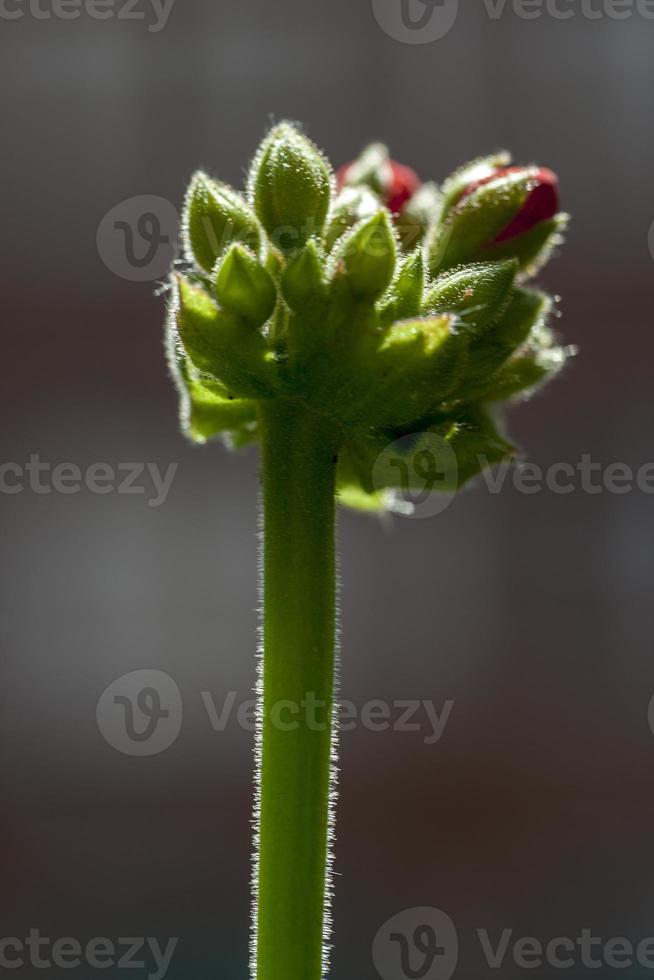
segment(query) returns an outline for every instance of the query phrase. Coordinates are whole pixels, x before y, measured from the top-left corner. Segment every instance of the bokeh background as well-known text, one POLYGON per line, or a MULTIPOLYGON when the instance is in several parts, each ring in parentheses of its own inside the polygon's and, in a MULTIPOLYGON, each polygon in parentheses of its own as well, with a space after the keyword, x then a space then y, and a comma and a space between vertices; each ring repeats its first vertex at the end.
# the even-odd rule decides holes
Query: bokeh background
MULTIPOLYGON (((176 0, 163 30, 148 30, 156 18, 147 0, 134 7, 145 19, 41 18, 39 9, 8 0, 0 17, 3 361, 2 462, 91 465, 135 461, 179 466, 165 504, 149 508, 146 494, 3 493, 0 718, 2 936, 25 937, 32 928, 49 937, 180 937, 168 977, 243 980, 247 976, 252 738, 232 717, 222 733, 211 726, 205 702, 252 698, 257 601, 257 453, 231 456, 220 446, 191 448, 178 433, 176 396, 166 375, 161 337, 164 301, 153 282, 134 282, 115 273, 116 245, 95 238, 104 215, 136 195, 159 195, 178 208, 188 177, 199 164, 236 185, 270 120, 296 118, 337 164, 350 159, 368 140, 383 139, 425 178, 439 178, 478 153, 509 146, 519 161, 538 160, 560 173, 564 206, 575 215, 567 245, 542 278, 563 299, 560 331, 582 353, 546 392, 511 413, 511 431, 534 463, 623 462, 636 469, 654 458, 652 287, 654 23, 636 10, 621 20, 571 2, 572 18, 523 19, 510 5, 494 20, 483 3, 463 3, 451 31, 433 43, 407 44, 382 30, 369 1, 176 0), (184 723, 175 744, 151 757, 130 756, 109 745, 96 724, 96 704, 109 683, 136 669, 158 669, 172 676, 183 697, 184 723)), ((344 513, 340 522, 343 638, 342 695, 354 702, 419 698, 455 702, 441 741, 425 745, 425 733, 353 731, 342 737, 333 970, 335 980, 377 977, 370 947, 381 924, 403 909, 432 905, 448 913, 459 931, 459 979, 525 974, 508 956, 502 971, 489 971, 476 934, 576 938, 585 926, 603 938, 654 936, 654 740, 647 709, 654 690, 652 496, 640 491, 523 495, 509 481, 500 494, 473 488, 433 519, 385 521, 344 513)), ((16 976, 95 976, 96 970, 37 970, 26 964, 16 976)), ((578 967, 572 975, 614 976, 616 969, 578 967)), ((561 972, 546 964, 530 974, 548 978, 561 972)), ((630 979, 651 973, 635 966, 619 972, 630 979)), ((146 968, 109 975, 147 977, 146 968)))

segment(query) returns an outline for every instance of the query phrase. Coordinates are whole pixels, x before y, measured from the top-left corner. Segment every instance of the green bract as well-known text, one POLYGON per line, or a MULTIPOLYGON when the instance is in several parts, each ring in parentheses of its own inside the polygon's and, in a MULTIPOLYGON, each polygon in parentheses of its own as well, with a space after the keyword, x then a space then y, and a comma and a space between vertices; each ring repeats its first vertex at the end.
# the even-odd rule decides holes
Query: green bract
POLYGON ((500 431, 499 404, 530 393, 563 365, 566 355, 546 324, 552 301, 525 283, 549 256, 566 218, 561 215, 535 225, 528 233, 489 248, 524 203, 529 192, 529 171, 487 181, 460 202, 463 190, 510 162, 506 154, 480 159, 459 170, 440 187, 425 183, 394 221, 374 177, 388 153, 378 144, 365 152, 347 186, 337 193, 331 169, 320 151, 293 126, 285 122, 272 130, 255 156, 246 196, 199 173, 193 179, 187 195, 184 223, 184 270, 172 275, 168 333, 171 364, 182 398, 182 422, 187 436, 198 443, 220 435, 235 447, 258 440, 263 406, 278 398, 329 420, 339 433, 337 480, 341 502, 374 510, 392 505, 394 474, 374 465, 385 447, 406 435, 435 433, 457 453, 456 488, 488 466, 515 452, 500 431))

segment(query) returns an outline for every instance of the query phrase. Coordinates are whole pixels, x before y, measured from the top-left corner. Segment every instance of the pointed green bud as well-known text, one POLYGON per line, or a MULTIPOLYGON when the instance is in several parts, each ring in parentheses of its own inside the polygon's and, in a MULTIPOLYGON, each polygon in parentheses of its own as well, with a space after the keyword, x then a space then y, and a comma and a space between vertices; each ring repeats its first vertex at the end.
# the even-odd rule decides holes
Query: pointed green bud
POLYGON ((212 180, 202 172, 197 172, 192 179, 186 196, 182 224, 186 254, 194 259, 201 268, 208 272, 212 270, 218 257, 223 254, 231 242, 240 241, 257 251, 260 244, 260 231, 255 217, 244 198, 229 186, 212 180))
POLYGON ((282 276, 282 291, 284 298, 291 309, 297 310, 306 306, 314 300, 320 300, 325 291, 323 279, 323 268, 318 248, 314 240, 309 240, 303 249, 298 252, 289 259, 282 276))
POLYGON ((382 325, 388 325, 397 320, 404 320, 419 315, 422 308, 425 283, 424 263, 421 250, 417 249, 402 259, 398 274, 382 301, 379 312, 382 325))
POLYGON ((245 398, 260 397, 270 394, 270 370, 265 358, 265 343, 261 334, 248 328, 241 319, 219 309, 204 289, 191 283, 179 275, 174 281, 173 308, 179 337, 186 353, 194 366, 201 372, 210 376, 220 382, 232 393, 245 398))
POLYGON ((372 299, 381 295, 389 285, 394 273, 397 254, 397 247, 389 212, 384 208, 373 217, 359 224, 340 241, 334 254, 337 272, 343 262, 348 284, 353 294, 358 297, 372 299))
POLYGON ((508 303, 519 264, 514 259, 500 262, 474 264, 440 277, 429 291, 423 303, 423 312, 431 314, 449 312, 455 313, 464 325, 480 330, 501 316, 508 303))
POLYGON ((343 234, 362 220, 374 216, 380 209, 380 199, 367 186, 345 186, 334 202, 324 234, 325 248, 327 252, 331 251, 335 243, 343 234))
POLYGON ((262 326, 271 316, 275 306, 277 295, 274 281, 268 271, 260 265, 254 254, 240 244, 234 244, 228 251, 217 269, 215 281, 215 292, 222 308, 246 321, 256 327, 262 326))
POLYGON ((249 179, 250 198, 253 202, 256 213, 275 247, 288 255, 300 247, 312 236, 322 232, 329 208, 331 193, 331 171, 324 157, 313 143, 289 123, 281 123, 272 130, 257 152, 249 179))

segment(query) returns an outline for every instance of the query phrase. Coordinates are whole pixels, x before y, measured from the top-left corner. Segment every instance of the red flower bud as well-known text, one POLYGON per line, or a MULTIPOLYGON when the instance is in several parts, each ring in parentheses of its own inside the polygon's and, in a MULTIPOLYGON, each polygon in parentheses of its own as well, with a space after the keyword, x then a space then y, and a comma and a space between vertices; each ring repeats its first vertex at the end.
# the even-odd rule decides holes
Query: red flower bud
MULTIPOLYGON (((383 175, 381 173, 382 195, 385 206, 394 214, 399 213, 420 187, 422 182, 414 170, 389 158, 383 165, 383 175)), ((351 163, 340 168, 336 173, 338 190, 347 184, 351 169, 357 164, 351 163)))
MULTIPOLYGON (((509 240, 530 230, 539 223, 550 219, 558 213, 559 209, 558 180, 556 175, 546 167, 533 171, 532 188, 521 208, 511 221, 494 239, 493 244, 498 244, 509 240)), ((474 193, 478 188, 496 179, 512 174, 528 174, 530 169, 516 166, 497 169, 491 174, 467 186, 460 197, 459 202, 474 193)))
POLYGON ((399 213, 404 206, 413 196, 421 185, 421 181, 414 170, 391 159, 389 163, 392 174, 392 179, 385 193, 385 201, 386 205, 392 213, 399 213))

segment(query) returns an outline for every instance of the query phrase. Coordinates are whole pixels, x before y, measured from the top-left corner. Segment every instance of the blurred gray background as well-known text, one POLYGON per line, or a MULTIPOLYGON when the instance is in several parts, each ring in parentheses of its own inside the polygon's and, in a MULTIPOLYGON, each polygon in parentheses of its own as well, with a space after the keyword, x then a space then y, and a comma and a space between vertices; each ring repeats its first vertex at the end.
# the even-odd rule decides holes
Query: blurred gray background
MULTIPOLYGON (((652 460, 652 289, 654 22, 636 8, 619 20, 608 5, 559 2, 574 16, 525 19, 510 3, 493 19, 484 3, 463 3, 450 32, 430 43, 404 43, 382 29, 370 2, 176 0, 163 27, 148 0, 133 7, 144 19, 111 16, 45 17, 49 7, 6 0, 0 20, 3 323, 2 462, 24 467, 32 454, 48 465, 142 462, 179 466, 162 506, 148 506, 148 494, 2 492, 0 742, 2 936, 95 937, 180 937, 168 977, 243 980, 247 975, 252 737, 232 716, 223 731, 214 731, 205 704, 252 697, 257 600, 257 456, 188 446, 178 433, 176 396, 166 375, 161 338, 163 303, 151 281, 135 282, 116 274, 115 244, 95 240, 102 218, 127 198, 155 194, 179 206, 188 177, 199 164, 236 185, 271 119, 298 119, 337 165, 350 159, 370 140, 382 139, 424 178, 439 178, 470 157, 506 145, 520 162, 539 161, 560 173, 564 207, 575 215, 567 245, 542 278, 563 299, 560 331, 582 350, 559 381, 511 415, 511 433, 540 467, 582 459, 639 467, 652 460), (183 723, 175 743, 151 756, 133 756, 112 746, 96 724, 96 706, 108 684, 139 668, 167 672, 182 693, 183 723)), ((333 978, 370 980, 390 968, 372 960, 372 941, 384 922, 402 910, 431 905, 448 913, 458 929, 460 980, 489 976, 476 929, 546 940, 592 928, 594 935, 638 940, 654 934, 654 739, 647 720, 654 684, 652 649, 653 498, 636 487, 625 493, 520 494, 509 480, 500 494, 473 488, 433 519, 380 521, 342 514, 342 693, 360 707, 369 699, 454 701, 442 739, 425 745, 426 732, 350 731, 342 739, 333 978)), ((26 963, 14 976, 93 976, 96 969, 37 969, 26 963)), ((610 964, 589 970, 577 961, 573 976, 614 976, 610 964)), ((501 975, 510 980, 525 973, 508 951, 501 975)), ((116 969, 109 975, 147 977, 148 968, 116 969)), ((530 975, 555 977, 561 970, 546 962, 530 975)), ((652 971, 633 965, 621 976, 644 977, 652 971)))

